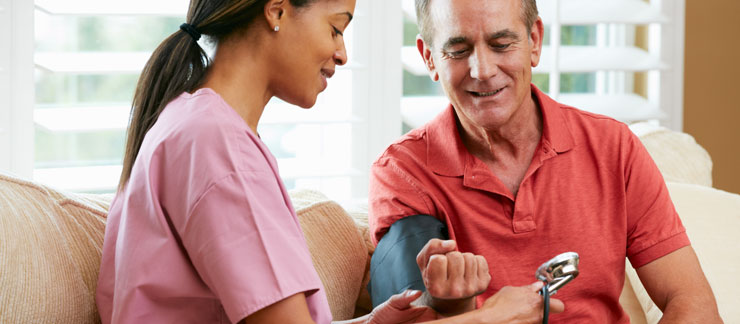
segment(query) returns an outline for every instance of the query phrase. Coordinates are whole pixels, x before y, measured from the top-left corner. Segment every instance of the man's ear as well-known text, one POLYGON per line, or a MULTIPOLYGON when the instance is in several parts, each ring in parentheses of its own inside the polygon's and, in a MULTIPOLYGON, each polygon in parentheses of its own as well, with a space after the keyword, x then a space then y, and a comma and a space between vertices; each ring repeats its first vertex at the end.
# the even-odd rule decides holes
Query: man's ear
POLYGON ((536 67, 539 63, 540 58, 541 58, 543 42, 544 33, 544 29, 543 22, 539 16, 535 22, 531 27, 531 31, 529 36, 529 40, 532 46, 531 49, 531 66, 536 67))
POLYGON ((268 28, 271 30, 275 30, 275 27, 279 27, 281 24, 283 16, 285 12, 288 0, 270 0, 265 4, 264 11, 265 17, 268 24, 268 28))
POLYGON ((437 72, 436 73, 436 68, 434 63, 434 59, 431 50, 432 50, 424 41, 420 35, 417 35, 417 41, 416 39, 417 48, 423 59, 426 67, 429 73, 430 78, 435 82, 439 80, 439 76, 437 72))

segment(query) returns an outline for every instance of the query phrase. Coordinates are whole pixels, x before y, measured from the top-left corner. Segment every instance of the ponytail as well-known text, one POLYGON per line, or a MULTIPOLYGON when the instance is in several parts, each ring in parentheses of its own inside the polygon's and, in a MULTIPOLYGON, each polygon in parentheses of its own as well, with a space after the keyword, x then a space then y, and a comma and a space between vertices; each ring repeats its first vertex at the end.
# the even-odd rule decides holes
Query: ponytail
POLYGON ((154 125, 165 106, 183 92, 191 92, 200 85, 204 77, 209 61, 206 54, 194 38, 187 31, 179 30, 170 36, 158 46, 145 66, 138 82, 133 100, 130 124, 128 129, 123 168, 119 182, 119 190, 122 190, 130 177, 133 164, 139 151, 146 133, 154 125))
MULTIPOLYGON (((167 104, 184 92, 191 92, 197 89, 203 82, 210 60, 204 51, 197 42, 201 34, 209 36, 209 41, 217 44, 232 34, 243 30, 253 22, 262 12, 268 0, 191 0, 188 15, 188 23, 181 25, 179 30, 163 41, 153 53, 140 75, 133 100, 122 171, 119 181, 118 190, 123 190, 131 175, 133 166, 146 134, 152 127, 167 104)), ((307 6, 318 0, 290 0, 291 5, 298 8, 307 6)))

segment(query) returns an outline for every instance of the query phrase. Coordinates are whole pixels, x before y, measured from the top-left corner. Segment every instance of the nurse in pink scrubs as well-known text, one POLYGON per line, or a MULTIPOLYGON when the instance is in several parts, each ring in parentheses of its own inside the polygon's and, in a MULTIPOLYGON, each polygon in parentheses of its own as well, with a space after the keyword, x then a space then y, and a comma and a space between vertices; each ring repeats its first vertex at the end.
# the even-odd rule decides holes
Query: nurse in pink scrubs
MULTIPOLYGON (((309 109, 339 65, 347 63, 343 34, 353 16, 355 0, 191 0, 186 22, 156 49, 141 75, 135 94, 119 191, 111 205, 104 242, 96 300, 103 323, 331 323, 331 315, 324 290, 313 265, 299 223, 277 169, 276 160, 257 134, 258 123, 267 102, 274 97, 309 109), (197 41, 204 35, 218 47, 213 62, 209 61, 197 41)), ((437 319, 437 314, 429 308, 409 306, 422 293, 409 292, 395 296, 368 315, 348 322, 353 323, 406 323, 437 319)), ((503 301, 516 300, 510 290, 510 298, 495 295, 481 309, 441 322, 468 323, 478 319, 493 322, 496 308, 516 309, 503 301)))

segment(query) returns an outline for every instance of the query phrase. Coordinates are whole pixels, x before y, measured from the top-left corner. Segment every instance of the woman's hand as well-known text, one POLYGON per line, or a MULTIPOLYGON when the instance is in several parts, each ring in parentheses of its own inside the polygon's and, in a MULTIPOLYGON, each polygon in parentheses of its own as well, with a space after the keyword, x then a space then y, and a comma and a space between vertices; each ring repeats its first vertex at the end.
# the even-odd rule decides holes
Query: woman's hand
POLYGON ((429 307, 411 305, 411 303, 420 297, 423 292, 414 290, 409 290, 400 294, 394 295, 386 301, 374 309, 369 316, 367 324, 394 324, 417 323, 434 320, 442 318, 439 314, 429 307))
MULTIPOLYGON (((487 299, 478 311, 482 312, 483 318, 498 319, 491 322, 498 323, 541 323, 543 315, 543 297, 537 293, 544 286, 542 282, 538 281, 527 286, 517 287, 505 286, 495 294, 487 299)), ((564 305, 562 301, 550 298, 550 314, 564 312, 564 305)))

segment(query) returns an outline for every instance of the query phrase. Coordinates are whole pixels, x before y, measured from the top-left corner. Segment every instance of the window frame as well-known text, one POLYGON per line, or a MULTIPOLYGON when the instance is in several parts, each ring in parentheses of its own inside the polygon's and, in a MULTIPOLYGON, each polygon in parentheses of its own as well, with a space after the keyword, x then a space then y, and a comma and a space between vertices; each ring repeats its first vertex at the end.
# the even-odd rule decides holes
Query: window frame
POLYGON ((34 65, 33 61, 34 41, 34 27, 33 22, 34 6, 33 2, 21 0, 2 0, 0 6, 0 41, 9 45, 0 56, 0 170, 5 170, 22 177, 31 179, 33 172, 34 148, 33 144, 34 132, 33 118, 34 96, 34 65))

